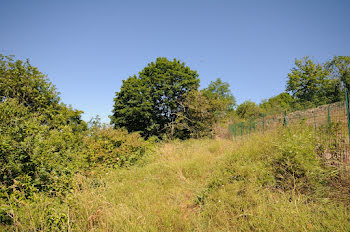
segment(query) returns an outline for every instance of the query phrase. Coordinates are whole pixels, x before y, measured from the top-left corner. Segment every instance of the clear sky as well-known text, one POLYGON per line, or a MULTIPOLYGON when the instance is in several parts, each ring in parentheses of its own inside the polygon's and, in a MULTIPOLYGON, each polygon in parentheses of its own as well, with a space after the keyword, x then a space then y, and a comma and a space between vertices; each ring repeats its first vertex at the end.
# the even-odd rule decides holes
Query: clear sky
POLYGON ((116 1, 78 1, 0 0, 0 53, 7 55, 12 54, 21 59, 29 58, 34 66, 47 75, 59 90, 63 102, 84 111, 83 119, 87 120, 98 114, 105 122, 109 122, 108 116, 112 113, 114 93, 119 90, 123 80, 140 71, 150 62, 161 56, 171 59, 178 58, 200 74, 202 88, 218 77, 230 84, 233 93, 239 103, 249 99, 258 103, 263 99, 276 95, 284 91, 287 75, 294 63, 294 59, 309 55, 318 62, 326 61, 335 55, 350 55, 350 0, 294 0, 258 1, 184 0, 170 1, 164 0, 116 1))

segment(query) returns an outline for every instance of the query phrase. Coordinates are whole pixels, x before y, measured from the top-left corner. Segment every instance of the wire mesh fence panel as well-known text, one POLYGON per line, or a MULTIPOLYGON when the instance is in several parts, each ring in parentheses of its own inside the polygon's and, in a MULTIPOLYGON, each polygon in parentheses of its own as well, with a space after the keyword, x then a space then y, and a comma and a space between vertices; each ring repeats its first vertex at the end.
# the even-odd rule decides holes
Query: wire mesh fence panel
POLYGON ((350 146, 349 135, 350 125, 348 119, 348 113, 346 101, 342 101, 327 105, 320 106, 316 108, 297 111, 289 113, 283 112, 273 115, 263 115, 260 117, 243 121, 235 122, 229 125, 229 129, 230 135, 236 139, 242 139, 254 133, 261 133, 263 134, 269 131, 275 130, 283 126, 301 125, 310 128, 314 131, 317 148, 318 153, 324 158, 333 162, 350 162, 350 146))

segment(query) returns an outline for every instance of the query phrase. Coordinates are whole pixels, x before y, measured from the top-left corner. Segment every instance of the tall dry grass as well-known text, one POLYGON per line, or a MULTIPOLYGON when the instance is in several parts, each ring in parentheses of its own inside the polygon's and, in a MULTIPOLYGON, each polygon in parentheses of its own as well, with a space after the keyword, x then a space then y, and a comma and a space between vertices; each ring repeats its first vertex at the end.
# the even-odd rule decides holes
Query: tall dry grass
MULTIPOLYGON (((348 203, 340 199, 334 183, 338 183, 340 170, 325 167, 315 152, 311 131, 297 129, 254 136, 237 142, 225 139, 212 140, 208 139, 169 142, 157 147, 153 153, 146 156, 137 165, 130 168, 95 170, 88 176, 77 176, 74 190, 64 199, 37 198, 33 204, 23 206, 12 214, 18 218, 16 225, 0 228, 4 230, 35 231, 48 231, 52 230, 69 231, 350 231, 350 211, 348 203)), ((349 194, 343 191, 342 196, 349 194)))

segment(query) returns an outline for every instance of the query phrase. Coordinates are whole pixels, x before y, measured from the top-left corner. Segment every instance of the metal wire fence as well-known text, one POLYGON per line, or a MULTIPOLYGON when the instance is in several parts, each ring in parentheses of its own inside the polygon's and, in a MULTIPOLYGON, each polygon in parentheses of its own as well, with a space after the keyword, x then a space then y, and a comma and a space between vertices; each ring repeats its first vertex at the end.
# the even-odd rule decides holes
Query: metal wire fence
POLYGON ((349 132, 350 128, 349 115, 349 104, 348 97, 346 97, 346 101, 338 102, 332 104, 320 106, 316 108, 293 112, 289 113, 283 112, 279 114, 271 115, 263 115, 260 117, 243 121, 236 121, 229 125, 229 131, 231 136, 235 139, 242 139, 255 133, 259 133, 264 134, 271 130, 275 130, 282 127, 289 127, 295 125, 300 125, 314 130, 318 153, 322 155, 325 159, 337 162, 350 163, 350 147, 349 132))

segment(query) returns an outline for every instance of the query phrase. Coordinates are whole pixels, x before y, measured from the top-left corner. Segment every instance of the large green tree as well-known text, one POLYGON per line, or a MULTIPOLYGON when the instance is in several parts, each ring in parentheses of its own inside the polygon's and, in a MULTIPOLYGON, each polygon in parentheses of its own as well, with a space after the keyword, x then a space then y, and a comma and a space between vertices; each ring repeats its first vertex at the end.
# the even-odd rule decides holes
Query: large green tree
POLYGON ((325 65, 328 71, 329 71, 333 78, 337 78, 342 82, 343 86, 349 89, 350 89, 350 56, 334 56, 332 60, 328 61, 325 65))
POLYGON ((293 97, 288 93, 287 92, 283 92, 283 93, 265 100, 259 105, 262 111, 266 114, 271 114, 280 113, 286 110, 288 110, 292 109, 294 101, 293 97))
POLYGON ((261 110, 258 105, 254 102, 249 100, 246 101, 245 101, 237 107, 236 112, 238 116, 244 119, 255 118, 261 115, 261 110))
POLYGON ((178 113, 181 109, 181 104, 185 98, 185 94, 193 90, 199 89, 199 80, 197 72, 192 70, 183 63, 176 59, 172 61, 160 56, 155 62, 152 62, 140 72, 138 76, 134 75, 124 81, 119 92, 116 92, 115 102, 111 122, 116 128, 121 127, 125 127, 129 132, 140 131, 144 137, 157 136, 161 137, 165 134, 170 134, 176 137, 175 124, 178 113))
POLYGON ((321 64, 314 63, 309 57, 305 57, 299 60, 297 58, 295 61, 295 66, 288 75, 288 78, 286 91, 290 92, 291 94, 299 105, 307 107, 314 106, 331 103, 341 100, 340 82, 338 78, 332 78, 328 70, 321 64))
POLYGON ((217 78, 216 80, 211 82, 208 86, 208 87, 204 89, 204 93, 209 99, 213 99, 217 100, 222 101, 225 107, 224 111, 225 110, 229 111, 234 109, 232 108, 236 105, 236 101, 230 89, 230 85, 226 82, 222 82, 221 78, 217 78))

